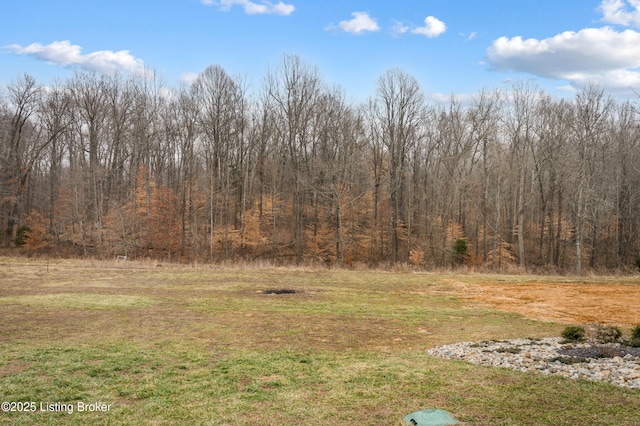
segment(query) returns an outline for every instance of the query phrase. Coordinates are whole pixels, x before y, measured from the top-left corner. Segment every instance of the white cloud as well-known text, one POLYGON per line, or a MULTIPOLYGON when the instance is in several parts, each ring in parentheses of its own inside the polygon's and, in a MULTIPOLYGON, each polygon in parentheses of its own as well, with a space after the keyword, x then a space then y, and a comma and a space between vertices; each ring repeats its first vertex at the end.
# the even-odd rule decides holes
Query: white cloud
POLYGON ((603 16, 602 21, 613 24, 640 27, 640 0, 603 0, 598 9, 602 12, 603 16), (631 9, 628 8, 629 5, 631 9))
POLYGON ((576 88, 574 86, 568 85, 563 85, 565 86, 560 86, 556 87, 557 90, 562 91, 573 93, 577 92, 576 88))
POLYGON ((175 97, 174 92, 170 89, 166 87, 160 87, 158 91, 159 96, 164 99, 169 101, 175 99, 175 97))
POLYGON ((466 39, 466 41, 470 41, 476 38, 477 38, 477 32, 472 32, 469 34, 467 34, 463 32, 462 32, 458 34, 460 35, 459 36, 466 39))
POLYGON ((432 16, 428 16, 425 20, 425 26, 421 27, 414 28, 411 32, 415 34, 419 34, 431 38, 437 37, 447 30, 446 24, 437 18, 432 16))
POLYGON ((456 102, 466 106, 473 104, 474 98, 477 95, 469 94, 442 93, 436 92, 431 92, 426 94, 426 98, 435 103, 443 105, 448 105, 452 102, 456 102))
POLYGON ((397 35, 404 34, 408 32, 410 28, 406 25, 400 21, 395 21, 394 19, 394 24, 391 28, 392 33, 397 35))
POLYGON ((564 32, 553 37, 540 40, 517 37, 510 38, 502 37, 494 41, 487 51, 487 56, 493 69, 503 71, 509 70, 527 73, 547 78, 566 80, 575 86, 581 86, 592 80, 604 85, 611 89, 617 88, 640 87, 640 33, 632 30, 618 32, 609 27, 589 28, 576 32, 564 32))
POLYGON ((191 86, 197 79, 199 75, 199 74, 192 72, 183 72, 180 77, 180 82, 188 86, 191 86))
POLYGON ((359 34, 365 32, 375 32, 380 29, 375 19, 371 18, 366 12, 352 12, 353 19, 341 21, 338 26, 341 30, 346 32, 359 34))
MULTIPOLYGON (((396 36, 408 33, 409 32, 413 34, 422 35, 431 38, 437 37, 446 31, 447 28, 445 23, 432 16, 428 16, 425 20, 425 25, 421 27, 410 26, 403 23, 403 22, 394 20, 394 24, 391 28, 391 33, 396 36)), ((472 33, 471 39, 475 37, 475 33, 472 33)))
POLYGON ((259 2, 255 2, 248 0, 201 0, 204 5, 212 5, 217 6, 224 11, 229 11, 233 6, 238 5, 242 7, 245 13, 253 15, 258 14, 269 14, 282 15, 284 16, 292 14, 295 10, 295 6, 291 4, 286 4, 281 1, 275 3, 265 0, 259 0, 259 2))
POLYGON ((43 45, 39 43, 33 43, 27 46, 23 46, 16 44, 5 46, 5 49, 9 50, 18 55, 28 55, 47 62, 64 66, 78 66, 87 69, 103 72, 124 72, 144 76, 150 73, 144 68, 144 62, 130 54, 128 50, 123 50, 115 52, 107 50, 94 52, 84 55, 81 53, 82 49, 80 46, 71 44, 68 40, 64 41, 55 41, 48 45, 43 45))

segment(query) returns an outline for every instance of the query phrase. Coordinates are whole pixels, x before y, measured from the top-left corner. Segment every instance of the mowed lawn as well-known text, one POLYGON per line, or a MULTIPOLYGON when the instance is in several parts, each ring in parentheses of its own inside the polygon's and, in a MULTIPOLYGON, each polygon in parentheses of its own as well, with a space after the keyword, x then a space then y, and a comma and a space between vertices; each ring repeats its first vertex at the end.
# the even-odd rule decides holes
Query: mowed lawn
POLYGON ((216 425, 399 425, 403 415, 424 408, 445 408, 461 421, 475 425, 638 425, 640 421, 640 392, 602 383, 572 380, 443 360, 425 355, 426 348, 460 341, 557 336, 565 325, 529 320, 517 314, 495 311, 456 296, 449 284, 466 276, 407 273, 261 268, 226 268, 70 261, 47 262, 0 258, 0 400, 11 402, 37 403, 35 412, 0 412, 0 424, 216 425), (78 403, 109 408, 103 411, 78 411, 78 403), (73 413, 56 411, 55 406, 74 408, 73 413), (294 290, 286 294, 267 294, 269 290, 294 290))

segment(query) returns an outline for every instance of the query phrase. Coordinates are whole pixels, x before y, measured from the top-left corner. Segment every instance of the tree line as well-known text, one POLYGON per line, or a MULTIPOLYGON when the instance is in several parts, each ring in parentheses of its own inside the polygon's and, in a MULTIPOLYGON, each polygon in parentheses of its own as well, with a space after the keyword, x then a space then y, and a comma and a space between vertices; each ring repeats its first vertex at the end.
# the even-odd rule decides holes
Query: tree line
POLYGON ((416 78, 397 68, 380 75, 374 95, 359 105, 348 101, 342 89, 323 82, 318 69, 295 56, 285 56, 277 67, 267 72, 258 90, 251 90, 247 82, 214 64, 201 73, 192 86, 168 89, 156 79, 78 71, 69 79, 46 87, 27 74, 1 89, 0 108, 0 244, 35 251, 51 250, 101 257, 124 255, 184 261, 267 260, 285 263, 307 263, 384 265, 406 263, 426 268, 454 267, 462 264, 497 270, 515 266, 553 271, 622 270, 635 267, 640 255, 640 114, 634 103, 617 101, 593 83, 569 99, 555 99, 531 82, 516 82, 507 90, 483 90, 465 104, 454 98, 447 104, 429 104, 416 78))

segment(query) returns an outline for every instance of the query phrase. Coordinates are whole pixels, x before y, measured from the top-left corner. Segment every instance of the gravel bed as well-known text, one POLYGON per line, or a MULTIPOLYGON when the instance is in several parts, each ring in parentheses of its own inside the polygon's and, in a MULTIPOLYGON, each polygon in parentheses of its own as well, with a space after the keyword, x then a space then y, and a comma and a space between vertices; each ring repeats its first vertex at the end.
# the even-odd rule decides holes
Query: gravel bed
POLYGON ((572 344, 563 344, 561 338, 545 338, 541 339, 519 339, 502 341, 464 342, 428 349, 427 354, 441 358, 461 360, 475 364, 509 368, 524 372, 532 371, 544 374, 555 374, 574 379, 584 379, 608 382, 620 386, 636 389, 640 389, 640 348, 634 348, 618 345, 592 345, 584 343, 572 344))

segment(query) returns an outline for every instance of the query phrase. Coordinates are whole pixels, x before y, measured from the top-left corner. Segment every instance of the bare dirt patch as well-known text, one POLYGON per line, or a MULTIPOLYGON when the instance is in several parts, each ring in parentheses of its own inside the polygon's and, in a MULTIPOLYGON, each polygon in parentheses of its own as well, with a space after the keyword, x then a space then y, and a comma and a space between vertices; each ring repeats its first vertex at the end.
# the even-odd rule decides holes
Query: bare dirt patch
POLYGON ((262 294, 271 295, 278 295, 291 294, 295 294, 299 292, 297 290, 289 289, 268 289, 261 292, 262 294))
POLYGON ((590 283, 568 283, 538 282, 516 283, 479 282, 469 283, 457 281, 451 283, 457 289, 453 291, 464 298, 481 302, 499 310, 518 313, 530 318, 563 323, 597 322, 621 326, 632 326, 640 323, 640 284, 590 283))

